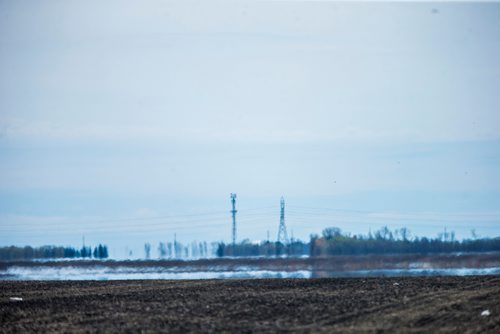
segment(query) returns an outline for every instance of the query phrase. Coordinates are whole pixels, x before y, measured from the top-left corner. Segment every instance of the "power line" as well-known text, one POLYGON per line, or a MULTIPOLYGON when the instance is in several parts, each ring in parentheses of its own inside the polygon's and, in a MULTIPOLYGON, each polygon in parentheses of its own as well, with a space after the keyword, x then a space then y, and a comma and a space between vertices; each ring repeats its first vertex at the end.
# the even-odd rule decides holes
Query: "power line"
MULTIPOLYGON (((224 226, 227 213, 219 211, 201 213, 115 219, 92 221, 33 222, 33 223, 22 222, 15 224, 0 225, 0 232, 21 235, 46 234, 48 229, 57 234, 77 234, 85 233, 86 235, 116 233, 129 233, 154 234, 180 230, 190 230, 215 229, 224 226), (32 229, 44 227, 44 231, 37 231, 32 229), (16 228, 33 228, 29 230, 16 229, 16 228), (130 224, 115 224, 120 222, 130 224)), ((436 227, 436 223, 440 223, 440 225, 459 230, 470 229, 471 225, 461 226, 463 224, 471 224, 475 222, 495 222, 500 220, 500 215, 490 214, 457 214, 435 213, 414 213, 410 214, 386 213, 356 210, 344 210, 329 208, 319 208, 292 206, 287 213, 290 220, 296 224, 325 226, 326 224, 359 225, 371 226, 378 225, 397 225, 413 227, 436 227), (484 217, 488 220, 477 220, 484 217)), ((240 223, 244 221, 246 225, 265 227, 272 223, 273 218, 270 210, 276 209, 276 205, 267 207, 249 208, 239 215, 240 223)), ((285 221, 285 207, 283 198, 280 200, 280 224, 278 234, 278 241, 288 242, 288 238, 285 221)), ((231 194, 232 210, 232 237, 233 245, 236 241, 236 194, 231 194)), ((472 227, 491 230, 497 230, 498 226, 476 225, 472 227)))
POLYGON ((290 209, 288 212, 293 215, 301 215, 311 217, 334 217, 332 218, 341 217, 363 217, 363 219, 380 220, 416 221, 420 221, 423 220, 439 222, 443 221, 456 222, 486 221, 496 222, 500 220, 500 216, 480 216, 471 215, 467 216, 457 216, 442 214, 416 213, 412 216, 408 214, 379 213, 359 214, 345 214, 325 212, 301 211, 303 210, 290 209), (481 217, 491 217, 491 219, 484 219, 481 217))
MULTIPOLYGON (((297 206, 293 206, 289 207, 289 210, 294 210, 299 211, 304 210, 308 212, 316 212, 320 211, 335 212, 356 213, 361 214, 369 214, 367 215, 376 214, 391 214, 387 212, 381 212, 365 210, 340 209, 338 208, 312 207, 297 206)), ((462 217, 490 217, 494 219, 500 218, 500 212, 490 213, 455 213, 433 212, 423 212, 421 213, 411 213, 414 214, 431 214, 437 216, 462 217)), ((393 213, 394 214, 402 214, 400 213, 393 213)), ((404 213, 401 215, 405 215, 404 213)))
MULTIPOLYGON (((226 216, 226 211, 218 211, 214 212, 210 212, 193 214, 175 215, 169 215, 148 217, 125 218, 104 220, 100 219, 95 221, 89 220, 80 220, 76 223, 80 225, 93 225, 97 224, 102 225, 119 222, 149 221, 156 220, 163 220, 167 221, 170 220, 181 221, 179 220, 188 221, 192 218, 208 216, 219 217, 222 221, 226 216)), ((13 224, 0 224, 0 227, 9 227, 30 226, 43 225, 43 227, 52 226, 60 226, 67 223, 67 221, 62 222, 20 222, 13 224)), ((252 213, 246 213, 240 214, 240 217, 267 215, 264 213, 254 212, 252 213)), ((261 208, 254 208, 244 209, 247 211, 267 210, 276 207, 265 207, 261 208)), ((59 219, 63 218, 66 219, 66 217, 56 217, 53 219, 59 219)), ((161 222, 157 225, 163 225, 165 222, 161 222)), ((156 223, 147 223, 153 225, 156 223)), ((51 218, 44 218, 47 219, 51 218)))

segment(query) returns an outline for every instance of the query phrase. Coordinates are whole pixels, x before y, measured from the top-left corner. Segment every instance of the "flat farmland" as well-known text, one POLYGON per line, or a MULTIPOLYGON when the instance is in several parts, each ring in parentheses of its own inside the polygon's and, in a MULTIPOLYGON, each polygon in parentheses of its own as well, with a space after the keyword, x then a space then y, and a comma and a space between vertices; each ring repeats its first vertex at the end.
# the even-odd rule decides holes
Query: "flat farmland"
POLYGON ((0 281, 0 331, 5 333, 20 332, 263 332, 324 332, 328 333, 401 332, 500 333, 500 276, 477 276, 457 277, 364 278, 292 279, 228 280, 193 280, 179 281, 157 280, 125 281, 0 281), (23 300, 11 300, 12 296, 23 300))

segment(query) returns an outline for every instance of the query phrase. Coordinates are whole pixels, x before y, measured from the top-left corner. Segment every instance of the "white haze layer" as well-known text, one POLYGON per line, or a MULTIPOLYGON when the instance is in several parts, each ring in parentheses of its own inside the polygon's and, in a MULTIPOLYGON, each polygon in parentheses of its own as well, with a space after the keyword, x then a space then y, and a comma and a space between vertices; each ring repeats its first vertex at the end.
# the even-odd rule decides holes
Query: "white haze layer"
POLYGON ((111 268, 100 266, 84 268, 78 267, 31 267, 13 266, 0 272, 0 280, 120 280, 153 279, 179 280, 186 279, 250 279, 273 278, 296 278, 327 277, 392 277, 415 276, 457 276, 480 275, 500 275, 500 267, 476 269, 472 268, 432 269, 424 269, 420 268, 412 269, 361 270, 357 271, 348 271, 314 272, 309 270, 289 271, 256 270, 249 268, 239 268, 233 271, 229 270, 198 271, 187 268, 182 269, 172 268, 167 269, 158 267, 144 268, 131 268, 123 267, 111 268))

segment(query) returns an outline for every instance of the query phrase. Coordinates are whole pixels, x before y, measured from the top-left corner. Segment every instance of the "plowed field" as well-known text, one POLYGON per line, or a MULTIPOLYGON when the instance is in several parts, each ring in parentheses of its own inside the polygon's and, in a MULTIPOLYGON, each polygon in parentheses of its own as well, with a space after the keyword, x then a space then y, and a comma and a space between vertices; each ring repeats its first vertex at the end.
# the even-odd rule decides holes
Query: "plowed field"
POLYGON ((500 333, 500 276, 495 276, 468 277, 379 278, 235 280, 165 281, 0 281, 0 331, 8 333, 17 332, 188 332, 277 332, 281 331, 341 333, 378 332, 399 332, 500 333), (14 296, 23 300, 10 300, 14 296))

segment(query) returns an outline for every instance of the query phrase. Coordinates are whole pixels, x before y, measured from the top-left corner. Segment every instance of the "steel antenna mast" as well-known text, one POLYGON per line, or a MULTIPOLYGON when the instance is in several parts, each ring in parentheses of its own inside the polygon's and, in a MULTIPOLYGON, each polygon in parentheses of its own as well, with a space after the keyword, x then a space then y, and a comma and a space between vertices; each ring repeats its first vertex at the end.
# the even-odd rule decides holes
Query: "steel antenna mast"
POLYGON ((232 244, 234 248, 236 241, 236 212, 237 214, 236 205, 236 193, 231 193, 230 197, 231 199, 232 206, 232 210, 230 211, 232 215, 232 244))

